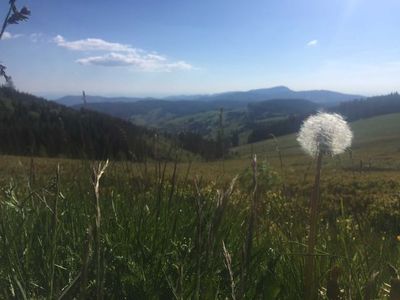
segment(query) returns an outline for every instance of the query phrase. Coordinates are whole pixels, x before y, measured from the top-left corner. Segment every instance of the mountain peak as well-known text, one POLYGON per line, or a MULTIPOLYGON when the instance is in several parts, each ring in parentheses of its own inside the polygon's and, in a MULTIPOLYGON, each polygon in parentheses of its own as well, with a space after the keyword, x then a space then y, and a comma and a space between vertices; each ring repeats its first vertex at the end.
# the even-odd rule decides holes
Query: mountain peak
POLYGON ((290 93, 294 91, 285 86, 274 86, 276 87, 265 88, 249 90, 248 92, 255 93, 290 93))

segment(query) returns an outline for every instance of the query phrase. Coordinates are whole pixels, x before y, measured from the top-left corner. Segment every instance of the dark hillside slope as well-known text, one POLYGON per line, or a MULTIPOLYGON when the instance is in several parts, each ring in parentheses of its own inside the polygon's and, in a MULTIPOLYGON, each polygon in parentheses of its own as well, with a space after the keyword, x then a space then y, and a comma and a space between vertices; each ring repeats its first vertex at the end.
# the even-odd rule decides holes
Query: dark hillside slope
MULTIPOLYGON (((117 102, 113 103, 109 102, 99 103, 88 103, 87 108, 92 110, 110 114, 110 115, 125 119, 134 119, 136 116, 148 121, 155 117, 158 122, 162 120, 179 117, 210 111, 217 110, 222 107, 230 109, 240 107, 245 107, 245 104, 237 103, 227 103, 184 100, 175 101, 159 100, 143 100, 135 102, 117 102)), ((146 122, 146 125, 154 125, 153 122, 146 122)), ((82 104, 72 107, 77 108, 82 107, 82 104)))
POLYGON ((19 92, 5 87, 0 87, 0 153, 4 154, 72 157, 76 158, 81 157, 94 159, 115 158, 134 158, 139 160, 152 155, 152 148, 149 143, 151 131, 122 120, 92 111, 82 110, 75 110, 29 94, 19 92))
POLYGON ((300 115, 307 114, 316 110, 323 107, 322 105, 312 102, 308 100, 300 99, 275 99, 259 102, 249 103, 247 107, 248 113, 250 118, 255 119, 273 117, 277 115, 300 115))
MULTIPOLYGON (((151 100, 154 98, 147 98, 125 97, 111 97, 93 96, 87 95, 86 98, 87 103, 99 103, 108 102, 112 103, 127 102, 135 102, 141 100, 151 100)), ((83 103, 83 101, 82 96, 65 96, 54 101, 58 103, 66 106, 70 106, 79 105, 83 103)))
POLYGON ((368 118, 380 115, 395 113, 400 112, 400 95, 397 93, 393 93, 385 96, 381 96, 371 97, 370 98, 344 102, 337 106, 332 109, 332 110, 345 116, 348 120, 352 121, 361 119, 368 118))
POLYGON ((315 112, 319 109, 323 108, 323 105, 312 102, 308 100, 300 99, 275 99, 261 102, 249 103, 247 109, 248 118, 252 121, 248 123, 248 127, 251 131, 246 142, 251 143, 270 138, 273 136, 279 136, 291 133, 298 129, 305 117, 315 112))

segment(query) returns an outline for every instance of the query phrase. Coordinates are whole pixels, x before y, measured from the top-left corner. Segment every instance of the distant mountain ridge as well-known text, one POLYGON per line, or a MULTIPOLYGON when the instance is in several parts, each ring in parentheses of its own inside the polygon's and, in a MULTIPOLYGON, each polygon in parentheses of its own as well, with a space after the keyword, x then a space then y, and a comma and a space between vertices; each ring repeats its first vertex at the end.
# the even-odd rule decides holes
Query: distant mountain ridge
POLYGON ((346 94, 338 92, 326 90, 295 91, 283 86, 276 86, 278 87, 256 89, 245 91, 240 91, 228 92, 205 96, 200 96, 195 100, 220 101, 236 101, 249 103, 277 99, 302 99, 325 105, 334 105, 341 102, 357 99, 364 98, 364 96, 352 94, 346 94))
MULTIPOLYGON (((86 99, 88 103, 116 103, 121 102, 125 103, 134 102, 142 100, 152 100, 155 98, 150 98, 128 97, 112 97, 96 96, 92 96, 88 95, 87 94, 86 99)), ((67 106, 73 106, 83 104, 83 100, 82 96, 68 95, 55 100, 54 101, 54 102, 67 106)))
MULTIPOLYGON (((86 97, 88 103, 104 103, 131 102, 153 100, 178 101, 199 101, 214 102, 222 104, 226 104, 228 102, 239 102, 248 103, 276 99, 303 99, 326 105, 334 105, 341 102, 357 99, 364 98, 364 96, 351 94, 347 94, 333 91, 325 90, 294 91, 284 86, 276 86, 278 87, 256 89, 245 91, 232 91, 221 93, 205 95, 185 95, 171 96, 163 98, 120 97, 113 97, 91 96, 86 97)), ((66 96, 55 100, 56 102, 67 106, 73 106, 83 103, 82 96, 66 96)))

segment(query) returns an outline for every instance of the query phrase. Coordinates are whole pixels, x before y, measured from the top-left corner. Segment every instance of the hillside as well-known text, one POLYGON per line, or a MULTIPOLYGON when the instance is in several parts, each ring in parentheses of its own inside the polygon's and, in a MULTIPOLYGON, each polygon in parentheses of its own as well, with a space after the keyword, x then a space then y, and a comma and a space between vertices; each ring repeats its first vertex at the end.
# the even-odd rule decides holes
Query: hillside
POLYGON ((77 157, 101 159, 108 158, 125 158, 142 159, 146 156, 152 156, 153 152, 151 144, 152 134, 149 130, 132 124, 126 121, 88 110, 76 110, 27 94, 16 91, 2 86, 0 90, 0 142, 0 154, 6 154, 21 155, 77 157))
POLYGON ((339 113, 346 117, 347 120, 352 121, 392 113, 396 113, 400 112, 400 96, 397 92, 384 96, 380 96, 344 102, 332 107, 322 107, 315 104, 315 103, 298 100, 275 101, 273 100, 257 103, 252 103, 248 105, 249 119, 255 120, 249 127, 250 131, 247 141, 251 143, 257 142, 275 136, 280 136, 298 131, 304 119, 312 113, 321 108, 327 111, 339 113), (258 121, 257 118, 265 117, 265 121, 258 121), (282 118, 273 118, 280 116, 282 118))
MULTIPOLYGON (((350 121, 390 113, 400 112, 400 95, 395 93, 390 95, 358 99, 339 103, 334 106, 329 106, 303 99, 274 99, 247 103, 235 101, 225 101, 221 99, 214 101, 181 100, 177 101, 168 100, 142 100, 134 102, 104 103, 88 103, 86 108, 128 120, 135 124, 155 128, 172 135, 176 135, 182 132, 193 132, 196 136, 211 140, 216 140, 220 128, 219 123, 220 109, 223 108, 223 124, 225 144, 231 146, 257 142, 262 140, 295 132, 299 129, 302 122, 307 116, 321 109, 342 114, 350 121)), ((277 88, 273 91, 277 94, 285 88, 277 88)), ((83 105, 78 105, 73 108, 80 109, 83 105)))
MULTIPOLYGON (((390 114, 359 120, 350 123, 354 136, 352 147, 353 156, 370 162, 379 161, 382 165, 386 160, 387 164, 381 167, 391 168, 396 166, 400 167, 400 113, 390 114)), ((277 146, 284 158, 297 164, 305 164, 306 155, 302 151, 296 140, 296 134, 292 134, 277 138, 275 141, 271 139, 233 148, 231 152, 242 158, 250 157, 253 152, 263 157, 267 157, 276 159, 278 157, 277 146)), ((344 154, 343 157, 349 157, 344 154)))
POLYGON ((332 108, 332 111, 339 113, 347 117, 348 120, 358 120, 358 119, 371 117, 379 115, 388 114, 398 112, 400 112, 400 95, 397 93, 393 93, 385 96, 377 96, 364 99, 360 99, 341 103, 337 106, 332 108))
MULTIPOLYGON (((198 133, 205 137, 210 138, 215 137, 218 130, 219 114, 221 108, 224 108, 224 126, 225 132, 229 137, 232 133, 243 135, 242 142, 247 142, 247 134, 256 128, 262 127, 265 122, 269 123, 279 120, 285 120, 291 115, 301 115, 308 114, 323 106, 304 99, 274 99, 270 100, 246 104, 232 101, 224 104, 220 101, 211 102, 188 100, 173 101, 159 100, 138 101, 131 103, 91 103, 87 104, 86 108, 96 111, 109 114, 120 118, 128 120, 135 124, 158 128, 173 135, 183 131, 190 131, 198 133)), ((73 108, 82 108, 81 104, 73 108)))
MULTIPOLYGON (((228 143, 234 146, 264 139, 271 135, 283 135, 297 130, 303 118, 318 109, 331 107, 343 101, 363 98, 362 96, 345 94, 329 91, 320 90, 302 91, 294 91, 284 86, 272 87, 274 88, 259 89, 240 92, 230 92, 208 95, 197 95, 169 97, 164 99, 114 98, 87 96, 85 108, 107 114, 130 121, 134 124, 158 129, 164 132, 175 135, 184 132, 192 132, 210 140, 215 139, 219 128, 219 109, 224 108, 223 122, 224 126, 224 133, 228 143)), ((83 105, 81 96, 67 96, 56 101, 69 105, 73 104, 74 109, 81 109, 83 105)))
POLYGON ((310 112, 314 111, 322 107, 322 106, 314 102, 308 100, 300 99, 273 99, 267 101, 257 102, 248 104, 248 113, 250 118, 257 119, 261 119, 273 117, 277 115, 279 116, 283 114, 285 115, 296 114, 306 114, 310 112))
MULTIPOLYGON (((206 112, 218 110, 221 106, 230 109, 240 107, 245 107, 245 104, 231 103, 225 106, 218 102, 208 102, 188 100, 173 101, 161 100, 141 100, 134 102, 121 102, 113 103, 109 102, 97 103, 88 103, 86 107, 89 109, 109 114, 121 118, 126 119, 138 124, 155 127, 162 127, 164 123, 170 120, 181 117, 206 112)), ((73 108, 80 108, 84 105, 80 104, 73 108)))

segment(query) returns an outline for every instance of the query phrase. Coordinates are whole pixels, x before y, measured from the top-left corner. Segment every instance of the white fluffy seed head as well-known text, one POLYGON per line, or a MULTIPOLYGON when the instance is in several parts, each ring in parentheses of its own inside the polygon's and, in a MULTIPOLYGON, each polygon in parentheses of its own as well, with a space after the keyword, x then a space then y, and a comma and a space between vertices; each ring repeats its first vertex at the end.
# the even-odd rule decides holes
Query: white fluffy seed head
POLYGON ((353 134, 347 123, 341 115, 320 112, 306 119, 301 127, 300 131, 298 134, 297 140, 305 152, 314 157, 320 153, 324 154, 328 154, 333 156, 342 153, 351 145, 353 134))

